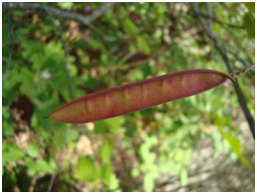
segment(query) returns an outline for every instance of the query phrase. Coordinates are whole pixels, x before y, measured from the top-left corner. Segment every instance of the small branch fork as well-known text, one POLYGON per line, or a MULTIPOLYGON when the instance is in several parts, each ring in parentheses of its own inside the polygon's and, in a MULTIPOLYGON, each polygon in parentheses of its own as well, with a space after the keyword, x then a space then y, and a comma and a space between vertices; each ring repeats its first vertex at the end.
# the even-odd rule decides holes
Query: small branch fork
POLYGON ((233 82, 236 82, 236 78, 241 75, 245 73, 249 70, 254 66, 256 65, 254 64, 252 65, 246 69, 242 71, 235 73, 231 73, 226 75, 228 79, 229 79, 233 82))
MULTIPOLYGON (((233 72, 232 69, 231 64, 228 57, 227 58, 226 49, 224 46, 217 37, 217 36, 212 30, 210 26, 206 26, 208 25, 202 20, 200 11, 197 3, 191 3, 191 5, 192 9, 196 16, 198 20, 202 26, 204 30, 210 38, 214 41, 214 45, 222 57, 226 65, 229 72, 233 72)), ((240 104, 244 113, 246 119, 250 128, 253 137, 255 140, 255 122, 248 108, 247 108, 245 99, 241 90, 237 82, 234 82, 233 86, 234 85, 237 96, 240 104)), ((250 69, 252 66, 248 68, 250 69)), ((247 70, 245 72, 249 70, 247 68, 247 70)), ((242 74, 241 72, 240 76, 242 74)))
POLYGON ((104 36, 91 22, 104 13, 107 9, 115 4, 114 2, 109 2, 105 3, 98 9, 88 16, 84 16, 80 14, 72 13, 68 11, 63 10, 35 3, 12 2, 11 2, 3 2, 2 4, 3 8, 8 9, 12 9, 29 10, 33 11, 43 10, 47 12, 50 17, 50 14, 55 17, 60 18, 76 21, 81 23, 87 26, 94 31, 101 40, 109 53, 112 63, 112 68, 111 73, 112 79, 110 83, 110 87, 114 85, 115 69, 115 60, 112 52, 110 48, 111 48, 109 44, 106 40, 108 37, 104 36))
POLYGON ((80 14, 72 13, 68 11, 63 10, 56 8, 51 7, 35 3, 31 3, 15 2, 3 2, 2 4, 3 8, 7 9, 24 10, 32 10, 30 11, 37 10, 46 10, 50 13, 55 17, 60 18, 71 20, 79 22, 85 25, 87 25, 90 23, 105 12, 108 8, 114 4, 115 3, 106 3, 101 7, 97 10, 92 13, 92 14, 88 16, 84 16, 80 14))

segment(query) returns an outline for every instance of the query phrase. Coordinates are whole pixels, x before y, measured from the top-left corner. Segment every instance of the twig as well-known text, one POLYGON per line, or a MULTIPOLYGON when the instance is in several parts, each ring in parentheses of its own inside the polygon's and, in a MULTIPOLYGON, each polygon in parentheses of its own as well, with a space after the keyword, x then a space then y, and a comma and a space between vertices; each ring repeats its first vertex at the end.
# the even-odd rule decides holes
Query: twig
POLYGON ((8 9, 12 9, 29 10, 33 11, 42 10, 46 10, 50 13, 55 17, 60 18, 67 19, 80 22, 81 23, 85 25, 87 25, 90 23, 106 11, 110 6, 114 4, 115 3, 106 3, 101 7, 97 10, 92 13, 92 14, 88 16, 84 16, 80 14, 72 13, 68 11, 63 10, 56 8, 51 7, 35 3, 31 3, 15 2, 3 2, 2 4, 3 8, 8 9))
POLYGON ((246 69, 242 71, 236 73, 237 76, 239 76, 245 73, 250 70, 254 65, 255 67, 255 64, 252 65, 246 69))
POLYGON ((68 65, 69 55, 68 50, 63 37, 62 34, 62 32, 59 26, 57 26, 51 13, 52 12, 49 12, 46 8, 45 12, 46 11, 50 17, 51 20, 53 24, 59 32, 60 34, 60 38, 64 48, 65 52, 65 70, 68 81, 69 92, 71 100, 73 100, 74 99, 71 85, 71 80, 68 70, 68 65))
POLYGON ((210 2, 206 2, 208 14, 210 17, 208 20, 210 30, 211 29, 213 28, 213 24, 211 18, 213 17, 213 13, 211 3, 210 2))
POLYGON ((114 4, 116 3, 113 2, 110 2, 103 4, 100 8, 96 10, 89 16, 88 15, 88 20, 92 21, 94 20, 105 12, 108 8, 114 4))
POLYGON ((43 177, 44 175, 45 177, 45 174, 41 172, 40 172, 34 176, 33 177, 31 183, 31 185, 29 187, 28 192, 33 192, 34 191, 34 187, 38 179, 43 177))
POLYGON ((3 8, 3 11, 7 18, 11 33, 11 46, 9 55, 7 64, 6 69, 3 75, 2 74, 2 78, 7 74, 9 67, 10 63, 13 50, 14 40, 13 41, 14 37, 14 32, 13 30, 11 21, 5 10, 3 8))
MULTIPOLYGON (((65 52, 65 71, 67 76, 69 89, 69 92, 71 100, 73 100, 74 99, 71 84, 71 79, 68 70, 68 65, 69 55, 68 50, 63 37, 62 34, 62 32, 59 26, 57 26, 51 13, 46 9, 45 11, 47 12, 50 17, 51 20, 53 24, 59 32, 60 34, 60 38, 62 42, 65 52)), ((47 191, 51 191, 53 184, 60 167, 61 158, 61 154, 60 152, 58 158, 57 163, 57 167, 55 171, 52 175, 48 186, 47 191)), ((71 127, 65 138, 65 139, 62 144, 61 149, 61 153, 63 149, 69 136, 70 136, 71 128, 73 127, 71 127)))
MULTIPOLYGON (((224 46, 218 39, 215 33, 210 30, 203 21, 200 15, 201 15, 197 3, 191 3, 192 9, 200 23, 207 34, 214 42, 214 44, 216 48, 222 57, 226 65, 229 72, 233 72, 231 66, 230 62, 226 54, 226 50, 224 46)), ((254 139, 255 139, 255 122, 249 110, 246 105, 246 102, 243 95, 241 90, 238 84, 238 82, 234 82, 236 83, 233 83, 238 99, 243 111, 249 126, 254 139)))
POLYGON ((199 12, 199 16, 203 18, 210 19, 214 22, 224 25, 228 26, 229 27, 236 28, 245 29, 245 27, 243 26, 237 26, 235 25, 222 22, 213 17, 200 13, 199 12))
POLYGON ((130 52, 126 54, 124 54, 126 55, 122 57, 117 64, 115 68, 115 69, 119 69, 120 67, 121 66, 129 59, 138 53, 139 52, 130 52))

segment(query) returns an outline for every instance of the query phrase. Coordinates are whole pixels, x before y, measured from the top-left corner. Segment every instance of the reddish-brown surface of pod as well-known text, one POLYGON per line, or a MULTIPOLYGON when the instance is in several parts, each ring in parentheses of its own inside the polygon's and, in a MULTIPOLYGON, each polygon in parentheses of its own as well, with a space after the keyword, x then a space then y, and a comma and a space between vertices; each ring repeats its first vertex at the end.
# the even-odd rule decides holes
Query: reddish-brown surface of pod
POLYGON ((96 121, 110 118, 130 113, 152 107, 167 102, 201 93, 217 86, 224 82, 227 78, 226 74, 217 71, 204 69, 196 69, 194 70, 187 70, 156 77, 128 84, 115 87, 81 97, 61 106, 52 112, 47 118, 50 118, 55 121, 62 123, 83 123, 96 121))

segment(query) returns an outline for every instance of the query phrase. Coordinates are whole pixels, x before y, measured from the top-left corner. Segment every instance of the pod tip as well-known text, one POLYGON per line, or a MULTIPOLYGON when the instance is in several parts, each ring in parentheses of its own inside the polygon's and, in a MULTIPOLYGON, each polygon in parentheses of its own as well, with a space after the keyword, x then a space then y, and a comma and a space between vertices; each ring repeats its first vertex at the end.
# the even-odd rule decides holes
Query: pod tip
POLYGON ((49 116, 44 117, 41 115, 42 118, 49 118, 49 116))

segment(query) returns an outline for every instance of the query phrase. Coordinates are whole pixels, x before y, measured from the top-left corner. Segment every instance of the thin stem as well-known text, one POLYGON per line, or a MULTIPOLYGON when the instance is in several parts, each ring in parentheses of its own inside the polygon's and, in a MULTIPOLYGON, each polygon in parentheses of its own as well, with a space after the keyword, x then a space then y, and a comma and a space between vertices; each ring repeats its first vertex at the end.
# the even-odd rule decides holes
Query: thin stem
POLYGON ((59 26, 57 26, 51 13, 52 12, 49 12, 45 7, 45 10, 48 14, 49 15, 51 20, 53 24, 56 28, 58 31, 59 32, 61 41, 65 51, 65 71, 67 76, 68 82, 69 92, 71 100, 73 100, 74 99, 71 85, 71 79, 68 71, 68 67, 69 53, 63 37, 62 32, 59 26))
POLYGON ((242 71, 236 73, 238 77, 239 76, 243 74, 249 70, 254 66, 256 65, 254 64, 252 65, 246 69, 242 71))
MULTIPOLYGON (((232 70, 231 64, 228 57, 227 58, 226 49, 222 43, 217 37, 217 36, 213 31, 209 29, 203 21, 201 17, 201 14, 197 3, 191 3, 192 9, 198 20, 202 26, 204 30, 211 39, 213 39, 214 43, 215 46, 218 51, 223 59, 230 73, 232 70)), ((237 82, 234 82, 234 85, 238 100, 242 108, 244 114, 247 121, 253 137, 255 140, 255 122, 249 110, 246 105, 246 101, 240 88, 237 82)))
MULTIPOLYGON (((71 83, 71 79, 68 70, 68 65, 69 53, 63 37, 62 34, 62 32, 59 26, 57 26, 51 13, 51 12, 48 11, 46 7, 45 10, 48 14, 49 15, 51 20, 53 24, 59 32, 61 41, 63 45, 65 52, 65 59, 66 57, 65 64, 65 71, 67 76, 68 82, 69 92, 71 100, 73 100, 74 99, 72 91, 71 83)), ((51 192, 53 184, 58 172, 60 167, 61 158, 61 154, 60 152, 58 158, 57 163, 57 167, 55 171, 52 175, 48 186, 47 191, 51 192)), ((61 151, 62 151, 71 132, 71 128, 70 127, 69 131, 66 136, 64 141, 63 142, 61 147, 61 151)), ((47 118, 46 116, 45 118, 47 118)))

